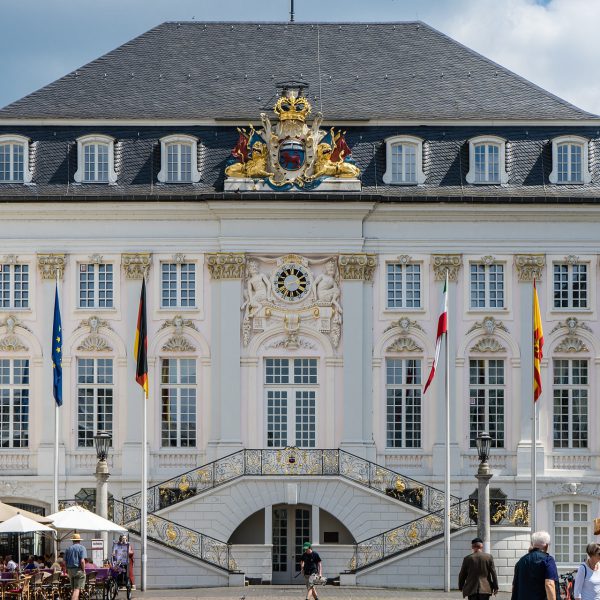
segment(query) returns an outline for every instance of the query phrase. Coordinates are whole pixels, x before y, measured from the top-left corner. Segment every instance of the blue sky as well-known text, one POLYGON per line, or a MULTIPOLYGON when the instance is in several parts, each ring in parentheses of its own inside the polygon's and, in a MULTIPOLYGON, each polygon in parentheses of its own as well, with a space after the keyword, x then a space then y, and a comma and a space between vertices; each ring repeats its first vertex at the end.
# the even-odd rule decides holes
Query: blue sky
MULTIPOLYGON (((301 21, 399 21, 420 19, 539 85, 585 109, 600 114, 600 79, 597 75, 597 57, 600 53, 600 38, 597 31, 600 20, 600 0, 328 0, 295 0, 296 20, 301 21)), ((3 0, 0 28, 0 51, 4 59, 0 64, 0 107, 5 105, 43 86, 164 21, 171 20, 245 20, 280 21, 289 19, 289 0, 17 0, 3 0)))

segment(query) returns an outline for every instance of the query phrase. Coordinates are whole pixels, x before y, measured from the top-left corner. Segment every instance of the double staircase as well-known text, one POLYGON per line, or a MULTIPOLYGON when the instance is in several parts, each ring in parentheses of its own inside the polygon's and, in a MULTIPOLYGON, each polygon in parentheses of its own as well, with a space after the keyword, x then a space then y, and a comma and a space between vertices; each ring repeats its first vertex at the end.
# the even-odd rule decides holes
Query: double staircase
MULTIPOLYGON (((158 513, 192 497, 200 497, 225 484, 244 477, 276 476, 295 477, 338 477, 352 482, 423 513, 418 518, 356 543, 353 557, 346 572, 356 573, 378 563, 395 557, 442 537, 444 524, 444 492, 438 489, 340 449, 315 449, 284 448, 278 449, 243 449, 149 487, 147 497, 147 535, 149 540, 227 573, 239 572, 230 544, 165 518, 158 513)), ((496 500, 491 516, 492 526, 527 527, 529 523, 528 502, 520 500, 496 500)), ((110 518, 135 533, 140 533, 141 507, 141 491, 117 500, 112 500, 110 508, 110 518)), ((450 523, 453 532, 475 525, 477 521, 477 501, 451 496, 450 523)))

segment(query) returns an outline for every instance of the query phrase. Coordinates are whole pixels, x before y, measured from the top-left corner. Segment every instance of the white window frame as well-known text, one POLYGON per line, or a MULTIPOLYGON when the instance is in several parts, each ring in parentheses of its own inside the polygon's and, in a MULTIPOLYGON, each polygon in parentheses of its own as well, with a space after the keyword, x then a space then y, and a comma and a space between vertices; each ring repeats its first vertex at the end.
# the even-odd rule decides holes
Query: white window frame
POLYGON ((95 184, 103 185, 108 184, 115 184, 117 181, 117 175, 115 169, 115 158, 114 153, 115 139, 110 136, 97 134, 91 134, 77 138, 77 170, 74 175, 74 179, 75 183, 95 184), (106 145, 108 149, 108 181, 89 180, 85 179, 85 147, 89 145, 106 145))
MULTIPOLYGON (((0 311, 24 311, 31 310, 32 304, 32 293, 31 289, 32 285, 32 273, 31 264, 18 262, 16 263, 0 263, 0 267, 9 266, 9 306, 3 307, 0 300, 0 311), (27 284, 26 288, 27 296, 27 302, 26 306, 16 306, 15 297, 16 293, 15 276, 15 270, 17 266, 22 267, 27 267, 27 284)), ((22 286, 21 293, 24 291, 22 286)), ((2 277, 1 272, 0 277, 2 277)))
POLYGON ((506 311, 506 273, 507 269, 505 264, 501 261, 487 262, 483 260, 474 260, 469 262, 468 283, 468 299, 470 311, 506 311), (473 266, 484 266, 484 284, 485 288, 484 297, 484 306, 482 307, 473 305, 471 292, 473 286, 471 268, 473 266), (490 271, 492 266, 498 266, 502 267, 502 306, 491 307, 490 271))
MULTIPOLYGON (((17 145, 22 145, 23 149, 23 179, 0 180, 0 184, 4 184, 19 183, 28 184, 32 182, 33 175, 30 169, 30 139, 24 136, 13 134, 7 134, 5 135, 0 135, 0 145, 6 144, 17 145)), ((11 149, 11 165, 12 163, 12 151, 11 149)))
POLYGON ((594 305, 592 295, 594 283, 592 281, 593 270, 591 267, 591 263, 584 260, 579 261, 575 263, 563 260, 556 260, 552 262, 552 277, 550 278, 551 292, 551 305, 550 307, 552 311, 590 311, 594 305), (568 306, 565 307, 555 306, 554 290, 555 280, 554 266, 567 266, 568 278, 568 288, 567 292, 568 296, 568 306), (586 266, 586 306, 573 307, 573 294, 574 290, 573 273, 573 266, 586 266))
POLYGON ((30 447, 31 437, 32 390, 32 360, 28 357, 13 357, 3 356, 1 360, 9 362, 9 384, 0 383, 0 387, 4 390, 8 390, 9 403, 8 420, 8 446, 0 446, 0 450, 17 449, 26 449, 30 447), (18 390, 27 390, 27 410, 23 412, 23 405, 21 405, 22 415, 25 414, 26 418, 23 429, 21 429, 19 437, 20 445, 15 445, 16 428, 15 409, 15 392, 18 390), (28 384, 19 384, 15 383, 15 361, 23 361, 27 363, 28 377, 28 384))
POLYGON ((423 169, 423 140, 419 137, 402 135, 403 136, 394 136, 386 139, 386 170, 383 176, 383 183, 390 185, 422 185, 426 179, 423 169), (393 160, 393 148, 399 145, 410 145, 415 147, 415 153, 416 159, 415 172, 416 176, 415 180, 409 181, 401 181, 394 179, 392 162, 393 160))
POLYGON ((160 268, 159 305, 161 310, 176 310, 181 311, 192 310, 196 310, 198 306, 198 288, 199 272, 198 263, 193 260, 186 260, 180 261, 172 259, 165 259, 160 261, 160 268), (176 305, 172 306, 163 304, 164 298, 163 265, 172 265, 176 265, 176 305), (194 265, 194 305, 182 306, 182 265, 194 265))
POLYGON ((169 355, 165 355, 160 358, 159 364, 160 366, 159 380, 160 396, 160 408, 159 421, 160 431, 159 436, 161 449, 165 450, 182 449, 192 449, 198 447, 199 426, 198 421, 198 394, 199 390, 198 371, 198 362, 195 356, 183 355, 177 356, 169 355), (163 418, 163 389, 175 390, 176 410, 176 419, 175 423, 176 439, 176 446, 165 445, 163 429, 165 422, 163 418), (182 445, 182 412, 181 408, 182 404, 182 396, 181 391, 184 389, 194 389, 194 444, 182 445), (181 383, 181 360, 187 360, 193 362, 194 366, 194 383, 181 383), (173 383, 163 382, 163 361, 175 361, 176 377, 177 381, 173 383))
POLYGON ((160 148, 161 168, 157 176, 157 180, 162 183, 177 184, 199 183, 201 176, 198 161, 198 138, 188 135, 179 134, 166 136, 160 139, 161 149, 160 148), (191 146, 191 181, 175 181, 169 180, 168 171, 168 146, 171 144, 183 144, 191 146))
POLYGON ((319 410, 320 366, 319 358, 311 356, 283 357, 279 356, 267 356, 263 362, 263 367, 264 411, 264 447, 276 449, 291 446, 298 446, 302 448, 318 448, 319 434, 318 422, 319 410), (285 394, 286 410, 286 433, 287 439, 285 444, 281 446, 269 446, 268 431, 268 413, 269 391, 274 392, 281 392, 285 394), (314 397, 314 446, 299 446, 300 441, 296 437, 298 421, 296 417, 298 393, 312 393, 314 397), (294 376, 295 360, 314 360, 316 364, 316 383, 295 383, 294 376), (288 361, 288 383, 267 383, 267 360, 279 360, 288 361))
POLYGON ((115 307, 115 273, 118 272, 112 262, 101 262, 99 263, 82 261, 78 263, 77 282, 77 308, 83 310, 113 310, 115 307), (94 294, 92 306, 81 306, 81 266, 89 267, 90 265, 93 266, 93 292, 94 294), (112 266, 112 274, 110 290, 111 306, 100 306, 100 276, 99 269, 101 265, 112 266))
POLYGON ((467 183, 477 185, 508 185, 508 174, 506 170, 506 139, 496 136, 478 136, 473 138, 469 139, 469 170, 466 176, 467 183), (498 156, 499 168, 499 179, 491 181, 487 179, 488 172, 486 168, 486 180, 480 181, 476 181, 475 147, 483 144, 496 146, 499 150, 498 156))
POLYGON ((589 540, 592 539, 592 532, 590 526, 590 520, 592 516, 592 511, 590 503, 585 501, 577 502, 566 500, 558 500, 552 504, 552 512, 551 519, 553 523, 554 530, 552 539, 554 544, 554 553, 556 555, 556 563, 564 565, 575 565, 581 563, 586 557, 585 552, 585 548, 589 540), (561 554, 562 550, 557 531, 559 527, 567 529, 568 535, 568 539, 565 545, 568 550, 568 561, 562 560, 561 554), (556 520, 556 510, 558 505, 568 505, 569 519, 565 521, 556 520), (576 527, 583 531, 579 538, 585 541, 580 546, 582 552, 582 556, 575 556, 575 529, 576 527), (574 509, 575 505, 581 505, 586 507, 586 519, 574 520, 574 509))
POLYGON ((384 300, 385 304, 385 309, 391 311, 418 311, 423 310, 424 303, 423 296, 423 266, 421 262, 412 260, 406 261, 398 260, 389 260, 385 262, 385 272, 384 276, 385 292, 384 300), (400 306, 390 306, 389 301, 389 292, 390 288, 388 276, 388 265, 401 265, 401 282, 402 302, 400 306), (407 267, 419 266, 418 290, 419 296, 419 302, 418 306, 407 306, 407 267))
POLYGON ((592 362, 588 355, 574 357, 561 355, 552 356, 552 448, 554 452, 567 451, 589 451, 594 433, 594 425, 590 415, 594 400, 591 386, 592 362), (554 432, 556 415, 555 408, 555 391, 567 392, 567 404, 568 408, 566 445, 557 445, 554 432), (585 396, 586 405, 585 436, 585 445, 574 444, 574 422, 580 422, 578 414, 574 414, 574 398, 578 395, 585 396), (586 383, 573 383, 573 364, 576 360, 585 364, 586 378, 586 383), (555 382, 557 361, 567 362, 568 376, 568 383, 555 382))
POLYGON ((588 139, 578 136, 562 136, 552 139, 552 170, 549 176, 550 183, 560 185, 581 185, 590 183, 592 178, 589 168, 589 143, 588 139), (582 147, 581 180, 575 181, 558 181, 559 172, 558 157, 558 147, 563 144, 574 144, 582 147))

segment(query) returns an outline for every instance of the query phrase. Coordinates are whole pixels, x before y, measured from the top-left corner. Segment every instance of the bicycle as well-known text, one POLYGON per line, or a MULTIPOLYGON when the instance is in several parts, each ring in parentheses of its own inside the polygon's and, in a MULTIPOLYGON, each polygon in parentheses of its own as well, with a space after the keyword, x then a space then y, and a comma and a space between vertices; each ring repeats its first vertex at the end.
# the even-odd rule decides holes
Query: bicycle
POLYGON ((573 571, 560 575, 560 584, 561 600, 573 600, 574 596, 573 597, 574 578, 577 571, 573 571))
POLYGON ((110 600, 115 600, 116 597, 120 589, 124 588, 126 592, 126 596, 127 600, 131 600, 132 584, 129 574, 127 564, 123 565, 123 564, 116 563, 111 567, 110 575, 106 583, 106 597, 110 600))

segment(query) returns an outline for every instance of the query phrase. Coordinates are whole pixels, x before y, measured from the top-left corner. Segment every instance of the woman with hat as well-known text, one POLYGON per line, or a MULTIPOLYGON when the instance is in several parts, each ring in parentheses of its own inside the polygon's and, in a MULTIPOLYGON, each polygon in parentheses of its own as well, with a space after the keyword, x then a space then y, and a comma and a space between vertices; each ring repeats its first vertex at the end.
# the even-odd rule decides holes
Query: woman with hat
POLYGON ((300 568, 304 575, 307 591, 306 600, 310 599, 311 595, 314 600, 318 600, 314 583, 314 575, 322 576, 322 562, 319 554, 312 550, 312 544, 309 542, 305 542, 303 546, 303 552, 300 564, 300 568))
POLYGON ((86 579, 85 568, 85 561, 87 554, 85 547, 81 543, 81 536, 75 532, 71 538, 73 545, 67 548, 65 552, 65 560, 72 591, 71 600, 78 600, 81 590, 85 588, 86 579))

